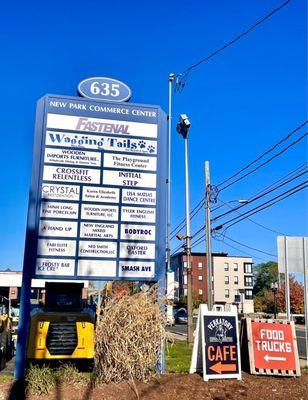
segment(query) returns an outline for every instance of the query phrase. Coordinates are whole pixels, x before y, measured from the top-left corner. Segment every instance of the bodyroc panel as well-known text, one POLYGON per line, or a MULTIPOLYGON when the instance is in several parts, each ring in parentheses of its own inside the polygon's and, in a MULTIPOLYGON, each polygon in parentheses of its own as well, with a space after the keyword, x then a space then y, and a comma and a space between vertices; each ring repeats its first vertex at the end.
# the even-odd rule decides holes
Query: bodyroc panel
POLYGON ((51 355, 71 355, 74 351, 78 344, 76 322, 71 322, 61 323, 51 322, 49 326, 46 343, 48 350, 51 355))

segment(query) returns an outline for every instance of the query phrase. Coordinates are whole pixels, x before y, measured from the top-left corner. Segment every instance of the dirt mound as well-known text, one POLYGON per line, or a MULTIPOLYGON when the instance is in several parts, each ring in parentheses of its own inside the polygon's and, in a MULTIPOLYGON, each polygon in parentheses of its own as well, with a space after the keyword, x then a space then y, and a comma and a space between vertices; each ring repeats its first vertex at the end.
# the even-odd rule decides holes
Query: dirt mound
MULTIPOLYGON (((197 374, 190 375, 186 374, 169 374, 153 378, 147 383, 136 383, 137 388, 140 400, 160 400, 164 399, 173 400, 203 400, 207 399, 216 400, 237 400, 241 399, 258 400, 283 400, 288 399, 305 400, 308 398, 307 394, 308 382, 308 373, 306 370, 300 378, 284 378, 253 376, 243 373, 243 381, 229 380, 221 380, 206 382, 197 374)), ((55 399, 68 400, 137 400, 136 394, 128 382, 122 382, 117 384, 102 385, 94 389, 90 386, 77 389, 68 385, 64 386, 57 386, 53 395, 39 397, 40 400, 51 400, 55 399)), ((0 393, 10 393, 10 384, 0 384, 0 393)), ((5 397, 12 400, 25 398, 19 388, 19 394, 5 397)), ((38 400, 38 397, 30 396, 27 400, 38 400)))

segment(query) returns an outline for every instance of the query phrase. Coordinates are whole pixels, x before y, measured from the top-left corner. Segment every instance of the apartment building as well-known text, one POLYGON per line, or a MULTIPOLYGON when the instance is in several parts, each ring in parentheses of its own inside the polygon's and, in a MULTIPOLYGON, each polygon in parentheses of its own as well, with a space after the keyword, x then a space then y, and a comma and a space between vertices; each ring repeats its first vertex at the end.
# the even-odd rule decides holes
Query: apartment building
POLYGON ((254 311, 253 295, 252 291, 253 287, 252 259, 248 257, 229 256, 221 257, 213 255, 214 280, 213 284, 214 296, 214 302, 217 304, 224 304, 226 303, 237 304, 240 312, 247 313, 253 313, 254 311))
MULTIPOLYGON (((207 276, 206 267, 207 269, 206 258, 204 253, 200 253, 194 252, 192 255, 192 272, 193 290, 196 294, 200 296, 203 302, 205 302, 207 298, 207 276)), ((174 272, 175 276, 175 280, 178 284, 175 290, 175 300, 179 300, 181 296, 187 296, 187 260, 185 252, 180 252, 171 257, 171 268, 174 272)))
MULTIPOLYGON (((214 302, 217 304, 237 304, 239 312, 250 313, 254 311, 252 292, 253 285, 252 264, 252 259, 248 257, 228 256, 228 253, 213 253, 213 282, 212 287, 214 294, 214 302)), ((193 292, 201 297, 203 302, 207 302, 207 265, 206 254, 202 252, 194 252, 192 255, 192 272, 193 292)), ((175 275, 175 281, 178 282, 178 287, 175 291, 175 300, 179 300, 181 296, 187 296, 187 260, 184 251, 174 255, 171 259, 171 267, 174 271, 175 275)))

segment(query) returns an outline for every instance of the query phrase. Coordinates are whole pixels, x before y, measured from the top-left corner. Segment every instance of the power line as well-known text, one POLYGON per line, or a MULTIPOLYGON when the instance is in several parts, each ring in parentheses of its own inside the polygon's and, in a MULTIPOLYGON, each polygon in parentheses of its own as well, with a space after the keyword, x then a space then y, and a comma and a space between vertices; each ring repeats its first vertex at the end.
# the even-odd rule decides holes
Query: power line
MULTIPOLYGON (((232 209, 230 212, 235 212, 239 214, 238 216, 224 223, 222 226, 239 218, 241 218, 239 221, 232 224, 225 229, 227 229, 234 224, 239 222, 244 219, 247 219, 257 225, 272 232, 286 236, 285 234, 274 230, 263 225, 251 219, 248 217, 262 210, 271 206, 295 193, 300 190, 304 189, 307 186, 303 186, 308 181, 304 181, 298 185, 288 190, 265 202, 260 204, 254 208, 251 209, 242 214, 241 214, 236 210, 244 205, 237 208, 232 208, 226 203, 221 200, 220 201, 232 209), (250 214, 246 217, 245 216, 246 214, 250 214)), ((307 173, 307 171, 301 173, 290 179, 284 181, 282 184, 274 186, 276 184, 289 176, 293 176, 295 171, 302 170, 305 163, 287 174, 285 177, 281 178, 273 184, 269 186, 270 190, 264 192, 264 190, 258 193, 262 193, 261 195, 252 197, 252 202, 263 196, 296 179, 303 174, 307 173)), ((206 225, 202 225, 192 236, 193 239, 200 234, 203 230, 206 225)), ((192 243, 192 247, 197 246, 202 240, 206 236, 204 234, 196 241, 192 243)), ((172 255, 182 248, 182 244, 173 251, 172 255)), ((215 218, 227 215, 229 212, 215 218)), ((213 231, 216 229, 214 227, 213 231)))
MULTIPOLYGON (((276 255, 272 254, 256 248, 250 246, 243 243, 237 241, 231 238, 224 235, 224 238, 226 238, 231 241, 249 249, 252 250, 274 257, 276 257, 276 255)), ((192 247, 194 247, 201 243, 201 241, 205 238, 206 234, 204 233, 199 239, 192 243, 192 247)), ((215 238, 213 239, 217 239, 217 240, 219 239, 215 238)))
POLYGON ((214 238, 212 238, 216 241, 221 243, 222 242, 227 246, 234 249, 247 256, 253 258, 258 259, 262 261, 266 262, 269 261, 262 258, 255 256, 253 256, 245 252, 244 252, 236 247, 225 242, 226 241, 220 240, 214 238))
MULTIPOLYGON (((214 240, 218 242, 222 242, 228 246, 238 251, 243 254, 252 258, 255 258, 263 261, 267 261, 259 257, 248 254, 239 249, 234 246, 231 245, 227 243, 223 240, 220 240, 216 238, 213 238, 214 240)), ((193 248, 200 244, 204 239, 205 235, 204 233, 198 240, 192 244, 191 248, 193 248)), ((260 252, 263 253, 273 256, 273 255, 264 252, 258 249, 255 249, 255 250, 260 252)))
POLYGON ((262 163, 260 164, 252 170, 241 176, 235 180, 221 188, 220 191, 220 192, 231 186, 250 175, 279 156, 284 153, 290 148, 297 144, 298 143, 307 136, 307 133, 305 133, 296 140, 280 151, 262 163))
POLYGON ((180 247, 179 247, 172 252, 171 257, 175 255, 182 247, 181 245, 180 247))
MULTIPOLYGON (((267 164, 273 159, 277 157, 286 151, 297 143, 305 137, 308 134, 306 133, 300 137, 296 140, 266 161, 258 166, 253 170, 241 177, 237 180, 232 182, 227 186, 221 189, 222 190, 249 175, 266 164, 267 164)), ((226 182, 249 166, 253 164, 274 149, 280 144, 305 125, 308 122, 306 121, 294 130, 264 153, 256 159, 243 168, 237 173, 220 184, 220 185, 226 182)), ((204 204, 205 198, 204 196, 194 208, 191 212, 191 219, 201 210, 204 204)), ((273 186, 289 176, 293 174, 298 170, 301 170, 306 163, 304 163, 293 171, 292 171, 268 187, 268 188, 272 188, 273 186)), ((172 230, 171 234, 173 234, 172 239, 177 235, 172 233, 184 228, 186 219, 185 218, 172 230)), ((249 202, 255 201, 256 199, 261 197, 271 192, 270 190, 266 192, 267 188, 265 188, 260 192, 260 197, 251 198, 249 202)), ((240 208, 247 204, 247 203, 239 206, 233 209, 235 211, 240 208)), ((215 221, 222 216, 218 216, 212 220, 215 221)), ((219 206, 211 211, 215 211, 222 206, 219 206)), ((281 186, 277 186, 276 189, 279 187, 281 186)), ((283 183, 286 184, 287 182, 283 183)))
POLYGON ((290 177, 292 177, 297 173, 307 170, 308 164, 307 162, 305 162, 299 166, 295 169, 291 171, 271 184, 261 190, 255 194, 255 196, 261 194, 266 191, 266 190, 271 188, 283 181, 284 181, 290 177))
MULTIPOLYGON (((250 222, 264 229, 272 232, 276 234, 284 236, 288 236, 287 234, 277 231, 264 225, 249 218, 246 219, 250 221, 250 222)), ((229 205, 229 204, 224 202, 220 200, 223 203, 230 208, 231 208, 237 213, 240 215, 240 213, 229 205)))
MULTIPOLYGON (((300 172, 306 169, 308 164, 305 162, 279 179, 261 190, 261 191, 258 192, 253 196, 248 199, 249 200, 254 197, 265 192, 266 190, 271 188, 275 186, 277 184, 283 181, 289 177, 292 177, 296 172, 300 172)), ((220 199, 217 200, 222 203, 222 204, 218 206, 211 210, 212 213, 225 206, 225 205, 229 207, 230 208, 235 209, 229 205, 230 202, 225 202, 220 199)))
MULTIPOLYGON (((269 207, 270 207, 278 202, 283 200, 288 197, 304 189, 308 186, 307 184, 307 180, 300 184, 277 196, 273 198, 268 201, 263 203, 256 207, 228 221, 223 223, 221 226, 222 227, 231 222, 233 222, 232 224, 228 225, 225 229, 225 230, 247 218, 254 214, 263 210, 269 207), (277 200, 275 201, 272 200, 277 200), (239 217, 244 217, 242 218, 239 217)), ((218 228, 218 227, 214 228, 212 229, 214 230, 218 228)))
MULTIPOLYGON (((198 203, 198 204, 192 211, 190 214, 190 220, 192 220, 193 219, 195 215, 197 215, 199 211, 203 208, 204 204, 204 200, 203 200, 198 203), (199 204, 199 208, 198 206, 199 204)), ((179 224, 178 224, 176 228, 175 227, 171 233, 175 232, 171 238, 172 240, 176 235, 177 233, 185 227, 186 219, 186 218, 179 224)))
POLYGON ((264 254, 267 255, 274 257, 278 257, 274 254, 268 253, 262 250, 260 250, 258 249, 245 244, 237 241, 225 235, 224 234, 224 238, 225 238, 235 243, 247 248, 264 254))
MULTIPOLYGON (((285 141, 304 126, 308 123, 305 121, 286 136, 263 153, 236 173, 219 184, 218 187, 230 180, 241 172, 245 170, 250 166, 254 164, 278 146, 285 141)), ((249 175, 279 156, 303 139, 307 134, 306 133, 300 137, 285 148, 258 166, 253 170, 244 175, 221 189, 222 190, 232 185, 238 181, 249 175)), ((194 208, 191 212, 192 215, 195 211, 199 206, 199 208, 195 215, 199 212, 204 204, 205 198, 204 196, 194 208)), ((183 223, 184 225, 186 220, 185 218, 172 230, 171 234, 174 234, 172 238, 176 237, 174 233, 179 229, 183 229, 183 223)), ((218 209, 222 207, 220 205, 212 210, 212 213, 218 209)), ((296 170, 293 171, 295 174, 296 170)), ((275 182, 278 183, 279 181, 275 182)))
POLYGON ((181 248, 185 246, 184 243, 180 245, 174 250, 173 251, 171 255, 172 256, 178 252, 181 248))
POLYGON ((229 214, 233 212, 235 212, 241 208, 259 199, 280 188, 280 187, 284 186, 298 178, 308 172, 307 170, 306 170, 296 175, 296 176, 284 181, 278 185, 268 189, 269 190, 264 191, 260 194, 253 197, 245 203, 238 206, 234 208, 219 215, 212 219, 212 222, 224 217, 229 214))
MULTIPOLYGON (((190 213, 190 219, 192 219, 200 210, 203 207, 205 199, 201 199, 198 203, 193 209, 190 213), (198 211, 197 209, 198 207, 198 211)), ((172 235, 175 232, 179 232, 177 231, 183 229, 183 224, 185 228, 185 226, 186 218, 184 218, 171 232, 172 235)), ((176 236, 175 233, 172 237, 172 238, 176 236)))
MULTIPOLYGON (((198 235, 204 228, 204 226, 202 227, 196 232, 191 236, 192 238, 198 235)), ((173 252, 172 255, 173 255, 184 246, 182 245, 178 246, 173 252)), ((193 242, 191 246, 191 248, 195 246, 196 246, 195 242, 193 242)), ((203 238, 204 236, 205 238, 205 233, 204 233, 201 238, 197 239, 199 240, 203 238)))
POLYGON ((228 178, 222 182, 216 186, 220 186, 237 176, 242 172, 244 171, 268 154, 276 148, 281 144, 287 140, 295 133, 305 126, 308 122, 306 121, 300 125, 282 139, 275 144, 269 149, 267 150, 259 156, 254 160, 245 166, 228 178))
POLYGON ((233 39, 220 48, 193 64, 186 68, 182 74, 176 74, 176 87, 179 89, 183 89, 187 80, 189 74, 193 69, 197 67, 201 64, 208 61, 232 45, 252 31, 257 27, 268 19, 287 5, 291 0, 288 0, 285 2, 258 21, 253 25, 241 33, 233 39))
MULTIPOLYGON (((308 180, 302 182, 298 185, 278 195, 271 199, 270 199, 263 203, 247 211, 242 214, 239 214, 239 216, 235 217, 230 220, 223 223, 222 225, 212 229, 212 231, 218 230, 217 228, 221 229, 222 227, 231 222, 235 221, 237 221, 232 224, 226 227, 227 230, 230 226, 231 226, 243 220, 243 219, 247 219, 252 215, 277 203, 294 194, 308 186, 307 184, 308 180), (239 219, 238 221, 235 220, 239 219)), ((205 225, 204 225, 191 237, 193 238, 196 236, 204 229, 205 225)), ((203 238, 205 235, 204 233, 203 238)))
POLYGON ((203 236, 197 241, 193 244, 192 244, 191 248, 193 248, 200 244, 204 239, 205 237, 205 233, 204 236, 203 236))

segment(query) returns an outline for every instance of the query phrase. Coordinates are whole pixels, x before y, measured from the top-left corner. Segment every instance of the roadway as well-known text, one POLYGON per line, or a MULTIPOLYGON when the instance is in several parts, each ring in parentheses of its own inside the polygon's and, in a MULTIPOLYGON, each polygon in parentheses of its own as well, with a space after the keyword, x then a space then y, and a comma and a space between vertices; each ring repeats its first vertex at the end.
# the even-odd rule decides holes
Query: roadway
MULTIPOLYGON (((306 357, 305 335, 305 328, 300 326, 296 326, 296 335, 299 354, 299 357, 305 359, 306 357)), ((185 339, 187 335, 187 325, 185 324, 176 324, 176 325, 168 327, 168 331, 177 334, 180 339, 181 336, 184 340, 185 339)))

